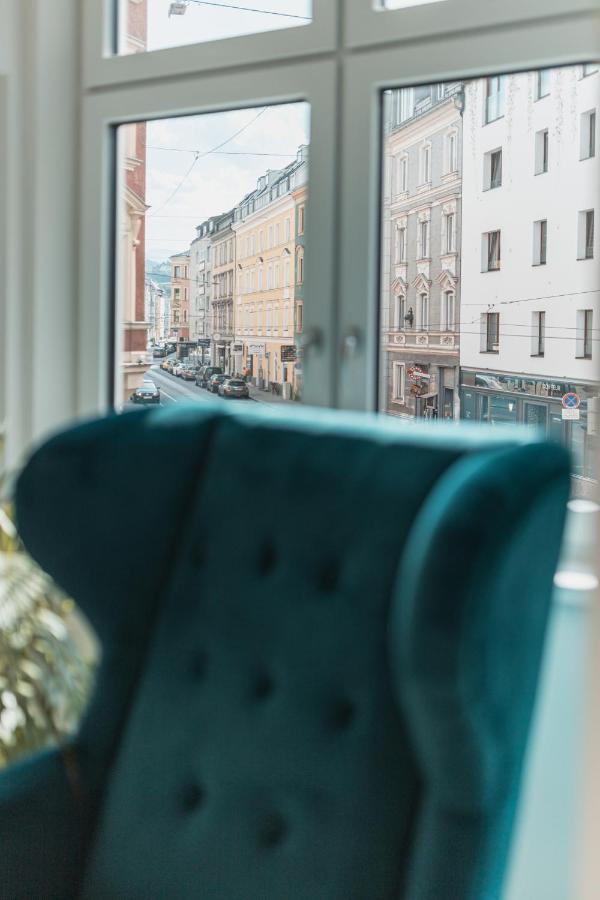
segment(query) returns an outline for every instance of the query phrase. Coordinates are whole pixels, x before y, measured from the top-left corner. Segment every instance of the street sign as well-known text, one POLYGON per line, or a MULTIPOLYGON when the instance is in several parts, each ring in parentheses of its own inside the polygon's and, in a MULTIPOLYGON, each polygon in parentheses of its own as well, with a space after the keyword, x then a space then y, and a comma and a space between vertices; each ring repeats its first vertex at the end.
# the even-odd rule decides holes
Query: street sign
POLYGON ((197 343, 198 347, 202 347, 206 348, 210 347, 211 342, 210 338, 198 338, 197 343))
POLYGON ((576 421, 580 419, 580 409, 576 408, 563 407, 562 412, 562 419, 567 420, 576 421))
POLYGON ((281 362, 296 362, 296 345, 282 345, 280 349, 281 362))
POLYGON ((578 394, 574 392, 569 392, 564 394, 562 398, 562 404, 563 408, 568 409, 578 409, 580 405, 581 400, 578 394))

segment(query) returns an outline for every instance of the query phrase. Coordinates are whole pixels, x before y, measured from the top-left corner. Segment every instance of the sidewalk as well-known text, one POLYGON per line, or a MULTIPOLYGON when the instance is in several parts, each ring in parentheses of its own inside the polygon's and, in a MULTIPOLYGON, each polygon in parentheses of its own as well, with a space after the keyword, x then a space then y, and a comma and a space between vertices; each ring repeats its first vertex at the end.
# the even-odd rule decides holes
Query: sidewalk
POLYGON ((273 405, 283 404, 288 406, 294 404, 296 401, 284 399, 281 395, 275 394, 268 390, 261 390, 249 383, 249 386, 250 399, 264 404, 273 405))

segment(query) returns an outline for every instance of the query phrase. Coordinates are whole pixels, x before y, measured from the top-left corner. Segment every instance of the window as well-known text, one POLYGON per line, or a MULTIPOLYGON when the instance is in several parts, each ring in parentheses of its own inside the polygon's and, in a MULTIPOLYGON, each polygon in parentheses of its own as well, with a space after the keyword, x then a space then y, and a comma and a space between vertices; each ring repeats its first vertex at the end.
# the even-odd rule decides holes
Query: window
POLYGON ((485 101, 484 122, 488 124, 504 116, 504 76, 495 76, 485 79, 485 101))
POLYGON ((538 71, 535 75, 536 81, 536 100, 541 99, 550 94, 551 72, 550 68, 538 71))
POLYGON ((300 205, 298 209, 298 231, 299 235, 304 234, 305 226, 305 209, 304 205, 300 205))
POLYGON ((598 71, 598 64, 585 64, 582 68, 582 77, 586 77, 595 73, 598 71))
POLYGON ((272 265, 268 265, 267 270, 267 290, 268 290, 272 289, 273 285, 273 274, 272 265))
POLYGON ((429 326, 429 295, 425 292, 421 292, 417 299, 417 319, 416 328, 420 331, 426 331, 429 326))
POLYGON ((593 331, 592 327, 593 319, 593 309, 583 309, 577 311, 576 358, 592 359, 592 339, 593 331))
POLYGON ((259 230, 259 252, 262 252, 264 249, 264 234, 263 229, 259 230))
POLYGON ((457 140, 457 133, 453 131, 446 136, 446 173, 452 173, 458 170, 457 140))
POLYGON ((545 311, 536 311, 532 313, 532 338, 531 355, 539 357, 544 356, 545 348, 545 311))
POLYGON ((395 250, 395 260, 398 265, 406 261, 406 227, 397 226, 395 232, 396 239, 395 250))
POLYGON ((278 222, 275 227, 275 246, 279 246, 280 242, 280 225, 278 222))
POLYGON ((297 265, 297 284, 303 284, 304 280, 304 257, 303 252, 298 254, 297 265))
POLYGON ((481 352, 491 353, 495 353, 499 352, 499 313, 492 313, 488 312, 481 315, 481 352))
POLYGON ((447 290, 443 293, 442 300, 441 331, 454 331, 456 326, 455 313, 455 292, 447 290))
POLYGON ((397 403, 404 403, 405 387, 405 365, 394 361, 392 368, 392 400, 397 403))
POLYGON ((424 259, 429 257, 429 221, 420 221, 418 228, 418 258, 424 259))
POLYGON ((274 267, 274 288, 279 288, 280 284, 280 267, 279 263, 276 263, 274 267))
POLYGON ((484 190, 489 190, 497 188, 502 185, 502 148, 495 149, 484 154, 484 190))
POLYGON ((443 251, 447 253, 451 253, 455 252, 455 213, 450 213, 444 216, 444 244, 443 251))
POLYGON ((577 258, 581 260, 586 259, 592 259, 594 256, 594 209, 579 212, 578 219, 578 251, 577 258))
POLYGON ((537 132, 535 138, 535 174, 538 175, 548 172, 549 140, 548 129, 544 129, 537 132))
POLYGON ((392 326, 394 330, 401 330, 405 327, 406 304, 406 300, 404 295, 399 295, 394 298, 394 310, 392 326))
POLYGON ((420 156, 420 181, 421 185, 431 182, 431 144, 426 144, 421 147, 420 156))
POLYGON ((289 259, 284 262, 284 286, 289 288, 290 280, 290 263, 289 259))
POLYGON ((293 28, 309 24, 312 18, 312 0, 288 0, 281 9, 281 3, 243 3, 231 4, 224 2, 206 4, 185 0, 149 0, 146 5, 137 0, 118 0, 118 31, 116 45, 113 49, 117 54, 130 54, 212 41, 269 31, 293 28))
POLYGON ((596 109, 585 112, 581 115, 580 136, 580 158, 583 160, 595 157, 596 133, 596 109))
POLYGON ((273 225, 269 225, 268 230, 268 249, 272 249, 274 245, 273 242, 273 238, 274 232, 273 225))
POLYGON ((501 232, 498 230, 482 234, 482 271, 495 271, 500 269, 501 263, 501 232))
POLYGON ((408 158, 405 156, 395 158, 394 163, 394 180, 395 193, 399 194, 407 192, 408 188, 408 158))
POLYGON ((290 221, 289 217, 285 219, 284 227, 285 239, 287 243, 290 239, 290 221))
POLYGON ((547 260, 547 220, 534 221, 533 254, 533 266, 545 265, 547 260))
POLYGON ((303 306, 301 302, 297 307, 297 321, 296 328, 298 332, 302 332, 303 322, 303 306))

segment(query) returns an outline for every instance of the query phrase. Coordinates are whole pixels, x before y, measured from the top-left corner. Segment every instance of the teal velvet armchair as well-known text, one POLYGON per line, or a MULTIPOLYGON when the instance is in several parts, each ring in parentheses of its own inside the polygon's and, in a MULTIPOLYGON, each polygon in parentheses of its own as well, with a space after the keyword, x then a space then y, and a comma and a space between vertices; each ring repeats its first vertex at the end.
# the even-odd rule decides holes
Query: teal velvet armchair
POLYGON ((569 486, 568 461, 562 450, 521 432, 475 430, 437 425, 405 428, 373 416, 302 410, 277 413, 207 404, 201 408, 147 411, 93 421, 57 435, 34 453, 17 484, 17 509, 20 531, 29 551, 77 601, 100 637, 103 653, 94 696, 71 749, 78 779, 67 779, 60 752, 45 753, 0 775, 0 896, 236 900, 489 900, 501 894, 569 486))

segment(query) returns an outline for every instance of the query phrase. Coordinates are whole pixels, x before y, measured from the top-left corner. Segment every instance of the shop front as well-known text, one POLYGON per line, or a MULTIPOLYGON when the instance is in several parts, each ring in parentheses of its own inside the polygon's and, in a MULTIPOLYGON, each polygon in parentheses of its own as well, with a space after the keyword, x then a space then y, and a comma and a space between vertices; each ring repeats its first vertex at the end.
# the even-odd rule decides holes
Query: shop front
POLYGON ((535 378, 528 376, 461 369, 461 419, 492 424, 520 424, 537 429, 549 439, 562 444, 570 450, 572 458, 572 475, 580 482, 573 487, 575 492, 583 496, 590 494, 597 479, 598 427, 598 412, 600 408, 600 386, 596 383, 577 383, 535 378), (569 395, 574 395, 575 406, 569 406, 569 395))

